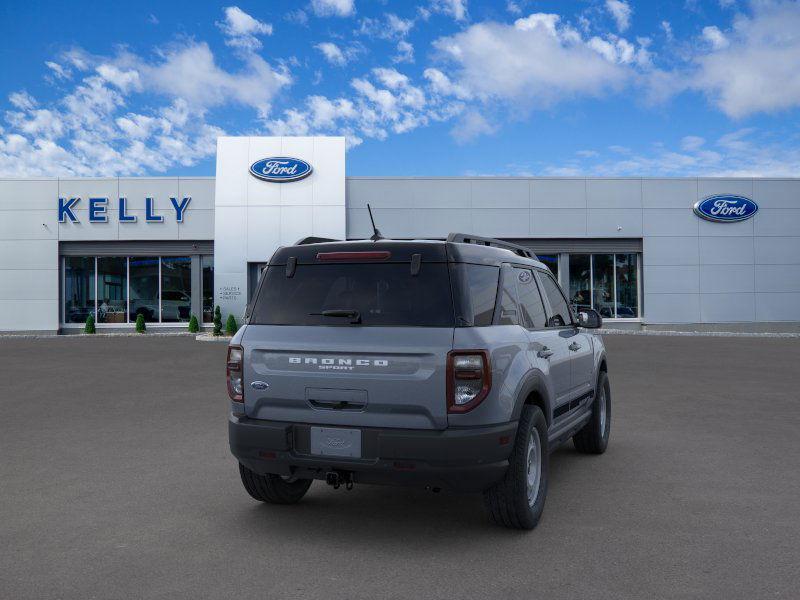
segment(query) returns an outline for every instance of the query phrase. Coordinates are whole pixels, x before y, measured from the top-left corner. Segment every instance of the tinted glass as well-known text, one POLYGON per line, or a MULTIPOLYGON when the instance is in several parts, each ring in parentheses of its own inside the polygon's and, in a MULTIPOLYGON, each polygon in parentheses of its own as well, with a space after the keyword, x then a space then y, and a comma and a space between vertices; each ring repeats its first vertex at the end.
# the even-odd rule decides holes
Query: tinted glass
POLYGON ((591 296, 590 265, 591 255, 587 254, 571 254, 569 257, 569 295, 571 303, 580 308, 591 308, 591 296))
POLYGON ((94 315, 95 309, 95 278, 94 274, 95 264, 95 257, 73 257, 69 256, 64 258, 64 320, 68 323, 84 323, 89 315, 94 315))
POLYGON ((503 271, 503 282, 501 291, 500 308, 500 314, 498 320, 498 324, 503 325, 515 325, 519 324, 519 315, 517 302, 516 285, 515 281, 516 277, 515 269, 510 268, 503 271))
POLYGON ((499 267, 458 263, 451 265, 451 271, 459 325, 474 326, 487 326, 492 324, 494 309, 497 293, 499 267))
POLYGON ((202 280, 202 307, 203 315, 202 319, 204 323, 210 323, 213 321, 214 301, 214 275, 213 256, 201 256, 202 280))
POLYGON ((618 254, 615 256, 616 262, 616 309, 618 318, 637 318, 639 315, 638 304, 638 287, 637 254, 618 254))
POLYGON ((127 257, 98 257, 97 261, 98 279, 98 300, 97 323, 125 323, 127 311, 127 257))
POLYGON ((544 291, 549 301, 551 308, 551 313, 548 319, 547 326, 554 327, 569 325, 572 321, 570 311, 566 301, 558 286, 551 276, 545 273, 540 273, 544 291))
POLYGON ((190 318, 191 306, 191 257, 162 257, 161 274, 161 322, 188 322, 190 318))
POLYGON ((592 307, 599 312, 602 317, 607 318, 614 317, 614 278, 613 267, 614 254, 593 254, 592 259, 593 287, 593 302, 592 307))
POLYGON ((363 326, 406 326, 451 327, 454 323, 453 308, 447 264, 423 263, 418 275, 412 277, 409 263, 401 264, 352 264, 298 265, 293 277, 286 277, 285 266, 268 267, 254 306, 250 322, 254 324, 297 325, 350 325, 350 317, 328 317, 318 314, 327 310, 355 310, 360 314, 363 326))
POLYGON ((146 322, 159 322, 159 257, 130 257, 129 261, 130 285, 129 320, 134 322, 139 314, 143 315, 146 322))
POLYGON ((536 329, 545 327, 545 323, 546 319, 544 306, 534 277, 531 270, 514 268, 517 275, 517 284, 519 307, 522 314, 522 322, 526 327, 536 329))

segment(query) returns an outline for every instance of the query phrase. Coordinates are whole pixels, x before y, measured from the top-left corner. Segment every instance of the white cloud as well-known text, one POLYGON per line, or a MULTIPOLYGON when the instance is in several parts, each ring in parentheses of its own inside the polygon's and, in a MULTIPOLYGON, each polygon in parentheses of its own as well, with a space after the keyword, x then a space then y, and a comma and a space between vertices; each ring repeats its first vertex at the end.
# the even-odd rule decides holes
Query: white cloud
POLYGON ((134 69, 129 69, 123 70, 112 64, 105 63, 99 65, 96 69, 97 72, 104 80, 118 88, 121 92, 126 93, 133 91, 141 91, 141 85, 139 72, 134 69))
POLYGON ((21 110, 31 110, 36 104, 36 100, 31 95, 24 91, 11 93, 9 96, 10 103, 15 107, 21 110))
POLYGON ((705 26, 702 31, 702 36, 705 41, 709 43, 714 50, 719 50, 729 46, 729 42, 725 36, 717 26, 705 26))
POLYGON ((467 89, 460 85, 452 82, 449 77, 439 70, 434 68, 429 68, 424 71, 423 76, 428 81, 431 88, 434 93, 445 96, 454 96, 460 99, 467 99, 471 98, 471 94, 467 89))
POLYGON ((451 130, 451 134, 458 143, 463 144, 471 141, 478 137, 485 135, 490 135, 496 132, 498 128, 487 120, 485 117, 476 110, 469 110, 462 115, 455 126, 451 130))
POLYGON ((316 15, 322 17, 330 16, 347 17, 353 15, 355 12, 354 0, 311 0, 311 8, 316 15))
POLYGON ((749 16, 740 15, 735 18, 732 29, 726 38, 728 44, 694 58, 698 69, 691 79, 690 86, 705 92, 720 109, 731 117, 740 118, 758 112, 774 112, 800 106, 800 8, 800 4, 792 2, 758 2, 753 5, 753 14, 749 16))
POLYGON ((286 109, 279 118, 269 120, 266 124, 268 131, 276 135, 288 135, 333 134, 346 136, 348 148, 358 145, 366 138, 384 140, 390 133, 401 134, 426 125, 433 121, 445 121, 459 114, 463 109, 463 103, 440 97, 432 90, 428 93, 412 83, 409 77, 393 68, 382 67, 373 69, 369 74, 352 80, 350 84, 355 94, 350 98, 333 98, 317 95, 306 97, 303 109, 286 109))
POLYGON ((726 134, 715 141, 711 147, 701 138, 687 136, 682 139, 680 151, 660 144, 653 144, 651 151, 642 153, 629 152, 622 157, 594 155, 570 160, 563 164, 548 164, 542 170, 543 174, 550 175, 566 174, 608 176, 697 176, 720 177, 776 177, 795 176, 800 169, 800 149, 785 140, 776 140, 751 128, 746 128, 726 134))
POLYGON ((386 13, 382 19, 369 17, 364 18, 360 20, 358 33, 372 38, 387 39, 392 40, 397 39, 401 39, 407 36, 415 24, 415 19, 403 19, 392 13, 386 13))
POLYGON ((706 141, 703 137, 691 135, 682 138, 681 143, 681 149, 685 151, 696 151, 704 145, 706 141))
POLYGON ((438 39, 433 43, 443 59, 455 65, 455 71, 447 76, 469 94, 483 100, 505 100, 525 109, 549 107, 564 99, 580 96, 600 96, 625 84, 632 72, 627 64, 635 60, 637 50, 628 42, 616 37, 610 38, 608 51, 600 47, 601 38, 591 43, 585 41, 577 30, 567 24, 562 24, 559 15, 535 13, 510 25, 488 22, 476 24, 455 35, 438 39))
POLYGON ((70 69, 64 67, 60 64, 53 61, 45 61, 45 65, 51 70, 56 79, 62 80, 71 79, 72 73, 70 69))
POLYGON ((242 48, 251 51, 261 48, 262 44, 257 35, 271 35, 273 31, 273 25, 258 20, 236 6, 224 7, 225 20, 216 24, 227 37, 226 44, 230 46, 242 48))
POLYGON ((518 3, 513 0, 507 0, 506 7, 507 12, 512 13, 510 14, 518 15, 522 13, 522 10, 518 3))
POLYGON ((605 5, 606 8, 613 18, 619 32, 625 32, 629 27, 632 10, 629 4, 623 0, 606 0, 605 5))
POLYGON ((323 42, 313 46, 320 51, 328 62, 335 66, 343 66, 354 59, 365 50, 358 42, 347 47, 343 48, 332 42, 323 42))
POLYGON ((341 49, 335 44, 331 42, 323 42, 314 46, 322 52, 328 62, 341 67, 347 63, 347 59, 341 49))
POLYGON ((661 21, 661 29, 663 30, 668 42, 672 42, 674 39, 674 35, 670 21, 663 20, 665 21, 661 21))
POLYGON ((432 0, 430 7, 432 11, 452 16, 457 21, 462 21, 466 19, 468 15, 467 0, 432 0))
POLYGON ((112 57, 94 56, 80 49, 72 49, 62 55, 57 64, 79 71, 82 77, 56 101, 44 105, 25 92, 16 92, 8 98, 14 109, 5 114, 8 130, 0 131, 0 176, 65 175, 73 176, 112 175, 138 175, 164 171, 173 166, 188 166, 214 155, 217 136, 225 134, 222 129, 207 122, 209 108, 237 103, 250 107, 263 117, 268 115, 273 96, 292 81, 284 69, 273 69, 260 57, 252 53, 241 55, 242 68, 237 72, 220 68, 206 43, 188 42, 158 51, 156 60, 150 61, 126 51, 112 57), (132 111, 128 105, 137 94, 147 94, 146 110, 132 111))
POLYGON ((397 54, 391 58, 394 63, 401 63, 405 62, 412 63, 414 62, 414 48, 412 44, 404 40, 400 40, 397 45, 397 54))

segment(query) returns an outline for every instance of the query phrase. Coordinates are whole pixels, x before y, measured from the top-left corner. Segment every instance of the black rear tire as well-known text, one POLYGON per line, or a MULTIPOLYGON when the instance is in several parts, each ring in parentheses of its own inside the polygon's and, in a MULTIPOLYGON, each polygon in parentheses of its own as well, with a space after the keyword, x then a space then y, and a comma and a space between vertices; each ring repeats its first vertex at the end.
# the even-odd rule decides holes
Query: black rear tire
POLYGON ((260 475, 239 464, 240 475, 244 487, 251 497, 262 502, 274 504, 293 504, 301 500, 308 490, 313 480, 308 479, 300 479, 288 481, 280 476, 272 474, 260 475))
POLYGON ((601 371, 599 375, 591 417, 581 430, 573 436, 573 444, 579 452, 587 454, 603 454, 607 448, 610 433, 611 413, 611 399, 609 379, 606 373, 601 371), (601 403, 605 404, 605 414, 601 409, 601 403))
POLYGON ((523 409, 507 471, 503 479, 497 484, 484 492, 484 503, 491 521, 496 524, 511 528, 532 530, 538 523, 543 512, 547 492, 549 468, 549 456, 546 420, 540 408, 527 404, 523 409), (528 457, 533 435, 538 439, 538 467, 540 475, 535 494, 529 492, 528 477, 528 457))

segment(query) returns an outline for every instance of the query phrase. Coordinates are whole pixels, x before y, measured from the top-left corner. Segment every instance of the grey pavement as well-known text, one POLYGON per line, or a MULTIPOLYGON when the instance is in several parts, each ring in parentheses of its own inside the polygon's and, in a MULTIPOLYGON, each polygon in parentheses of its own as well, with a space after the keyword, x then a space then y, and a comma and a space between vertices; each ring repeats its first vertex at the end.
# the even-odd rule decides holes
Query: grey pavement
POLYGON ((349 492, 315 483, 302 503, 289 507, 263 506, 246 496, 227 446, 224 344, 203 344, 186 337, 39 339, 0 339, 0 598, 228 598, 323 599, 432 598, 797 598, 800 566, 800 344, 797 339, 689 337, 607 336, 613 399, 612 437, 608 453, 599 457, 580 456, 569 446, 553 454, 549 495, 541 526, 528 534, 496 528, 486 521, 479 497, 396 488, 360 486, 349 492))

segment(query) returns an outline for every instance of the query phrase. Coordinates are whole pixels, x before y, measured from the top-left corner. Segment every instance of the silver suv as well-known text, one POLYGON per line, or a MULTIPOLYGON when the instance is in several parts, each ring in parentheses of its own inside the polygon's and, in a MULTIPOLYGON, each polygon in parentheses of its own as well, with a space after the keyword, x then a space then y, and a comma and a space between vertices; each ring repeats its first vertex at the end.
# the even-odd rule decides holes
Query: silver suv
POLYGON ((548 484, 550 451, 572 438, 578 452, 602 454, 608 444, 611 401, 605 351, 601 338, 586 331, 601 326, 601 317, 594 310, 573 311, 549 269, 526 248, 498 240, 453 233, 445 240, 405 240, 339 241, 310 238, 277 250, 264 271, 242 327, 228 348, 227 377, 230 398, 229 439, 246 491, 258 501, 285 504, 299 502, 315 478, 350 489, 354 483, 395 484, 482 493, 492 521, 509 527, 528 529, 535 527, 543 511, 548 484))

